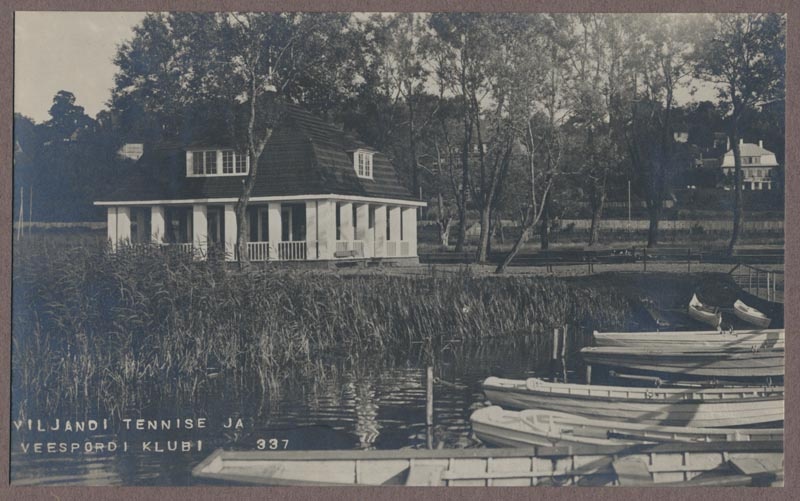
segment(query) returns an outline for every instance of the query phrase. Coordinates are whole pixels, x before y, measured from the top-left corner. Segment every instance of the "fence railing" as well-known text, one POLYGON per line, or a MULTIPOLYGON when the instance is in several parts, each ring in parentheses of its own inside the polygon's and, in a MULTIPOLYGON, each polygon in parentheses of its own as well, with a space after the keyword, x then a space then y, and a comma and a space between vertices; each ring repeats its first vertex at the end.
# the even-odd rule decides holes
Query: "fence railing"
POLYGON ((251 261, 265 261, 269 259, 269 242, 247 242, 248 252, 248 256, 251 261))
POLYGON ((730 274, 739 287, 751 294, 766 300, 783 303, 784 297, 784 272, 776 270, 769 270, 745 264, 735 266, 730 274))
POLYGON ((292 261, 307 260, 307 252, 306 241, 283 241, 277 243, 278 258, 279 260, 292 261))

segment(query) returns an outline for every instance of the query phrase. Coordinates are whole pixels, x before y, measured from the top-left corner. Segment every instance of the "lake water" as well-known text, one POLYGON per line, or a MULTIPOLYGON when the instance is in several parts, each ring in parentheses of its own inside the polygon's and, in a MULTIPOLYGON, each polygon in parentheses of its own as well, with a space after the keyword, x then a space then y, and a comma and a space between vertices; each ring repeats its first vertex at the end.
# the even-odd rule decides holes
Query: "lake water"
MULTIPOLYGON (((356 366, 338 370, 325 381, 298 381, 283 390, 278 401, 264 403, 256 393, 230 399, 223 388, 217 388, 193 409, 163 409, 155 413, 127 416, 133 418, 206 417, 208 428, 165 432, 112 430, 101 433, 64 433, 12 432, 11 478, 13 484, 168 485, 188 485, 198 483, 191 475, 191 468, 219 447, 247 450, 274 446, 291 450, 330 449, 390 449, 427 447, 425 416, 426 399, 425 364, 415 359, 386 366, 379 361, 364 361, 356 366), (23 453, 21 443, 54 441, 86 442, 127 442, 131 448, 126 452, 23 453), (167 440, 189 441, 193 446, 190 452, 155 452, 153 443, 158 441, 165 450, 167 440), (242 420, 243 427, 227 429, 223 427, 229 418, 242 420), (143 442, 150 442, 151 451, 143 451, 143 442), (196 450, 198 440, 202 441, 202 450, 196 450)), ((543 354, 541 338, 522 341, 486 344, 469 347, 457 346, 439 355, 434 375, 446 383, 434 384, 433 447, 458 448, 483 446, 472 436, 469 418, 471 412, 487 403, 479 385, 489 375, 514 378, 550 376, 550 353, 543 354)), ((570 382, 578 382, 579 367, 571 367, 567 375, 570 382)))

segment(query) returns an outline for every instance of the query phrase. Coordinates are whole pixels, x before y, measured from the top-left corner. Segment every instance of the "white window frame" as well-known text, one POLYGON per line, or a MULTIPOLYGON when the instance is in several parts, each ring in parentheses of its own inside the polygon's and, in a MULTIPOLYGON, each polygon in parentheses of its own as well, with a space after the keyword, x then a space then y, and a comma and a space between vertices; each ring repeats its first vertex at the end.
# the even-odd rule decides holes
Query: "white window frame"
POLYGON ((232 149, 194 149, 186 151, 186 177, 212 177, 241 176, 249 174, 249 155, 246 153, 239 153, 232 149), (232 172, 225 172, 224 157, 226 152, 232 152, 231 166, 232 172), (201 169, 196 173, 194 170, 194 162, 195 154, 199 155, 203 164, 201 169), (212 153, 216 167, 215 172, 208 172, 207 159, 212 157, 212 153), (242 172, 239 158, 245 158, 244 169, 242 172))
POLYGON ((358 149, 354 151, 354 169, 357 177, 367 179, 373 179, 373 160, 374 152, 368 150, 358 149))

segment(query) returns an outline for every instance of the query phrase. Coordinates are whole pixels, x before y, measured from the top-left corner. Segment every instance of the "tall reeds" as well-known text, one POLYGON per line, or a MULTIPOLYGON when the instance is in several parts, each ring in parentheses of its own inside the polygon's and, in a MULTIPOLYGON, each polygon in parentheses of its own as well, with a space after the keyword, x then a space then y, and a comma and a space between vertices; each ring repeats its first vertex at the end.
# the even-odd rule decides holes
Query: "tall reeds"
POLYGON ((169 403, 191 404, 222 384, 226 392, 271 394, 297 375, 310 377, 326 365, 371 357, 391 363, 420 348, 432 359, 450 343, 468 343, 541 334, 549 337, 553 328, 568 323, 592 328, 621 329, 632 313, 631 301, 601 284, 587 285, 555 278, 493 277, 434 273, 422 276, 348 275, 316 271, 291 271, 276 265, 244 274, 217 262, 190 262, 179 256, 122 251, 106 254, 101 246, 77 242, 71 245, 45 240, 24 242, 14 249, 13 398, 16 416, 40 412, 65 412, 78 417, 98 412, 119 415, 169 403))

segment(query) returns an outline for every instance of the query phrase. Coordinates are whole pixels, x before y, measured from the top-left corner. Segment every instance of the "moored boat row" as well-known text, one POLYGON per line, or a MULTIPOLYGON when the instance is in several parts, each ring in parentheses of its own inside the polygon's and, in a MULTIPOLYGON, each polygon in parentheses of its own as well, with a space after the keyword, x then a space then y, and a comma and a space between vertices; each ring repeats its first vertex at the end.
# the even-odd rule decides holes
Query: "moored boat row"
POLYGON ((634 422, 651 425, 709 427, 722 427, 741 426, 782 421, 784 411, 784 388, 764 386, 735 388, 649 388, 557 383, 535 378, 517 380, 488 377, 482 385, 488 400, 493 404, 513 409, 545 409, 606 420, 634 422))

